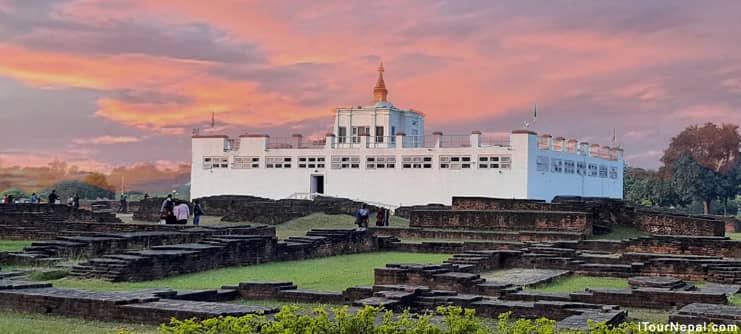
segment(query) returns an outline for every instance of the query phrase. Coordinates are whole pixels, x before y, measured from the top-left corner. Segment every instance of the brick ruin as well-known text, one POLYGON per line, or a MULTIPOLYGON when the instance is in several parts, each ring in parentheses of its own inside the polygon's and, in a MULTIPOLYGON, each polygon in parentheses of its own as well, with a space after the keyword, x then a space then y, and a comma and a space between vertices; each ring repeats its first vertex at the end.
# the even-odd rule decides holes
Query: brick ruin
MULTIPOLYGON (((555 319, 560 327, 585 328, 588 319, 616 324, 627 320, 626 306, 667 310, 671 319, 684 323, 710 322, 741 325, 740 308, 728 305, 728 296, 738 293, 741 282, 741 242, 722 236, 728 222, 713 217, 693 216, 630 207, 621 201, 597 199, 559 198, 552 202, 455 197, 451 207, 432 205, 408 209, 409 229, 373 228, 366 230, 315 229, 300 237, 278 240, 273 226, 249 224, 203 227, 121 223, 113 221, 86 223, 76 219, 53 220, 39 211, 35 219, 12 220, 0 212, 0 232, 14 239, 33 239, 47 235, 50 241, 38 242, 20 252, 0 252, 0 264, 47 262, 81 256, 89 258, 72 269, 72 277, 125 281, 142 281, 223 267, 377 251, 395 251, 455 254, 442 264, 390 264, 374 270, 374 285, 351 287, 339 292, 302 289, 290 282, 243 282, 210 290, 184 291, 161 289, 121 292, 103 292, 55 288, 47 283, 23 281, 19 273, 0 271, 0 308, 124 322, 161 323, 172 317, 201 319, 221 315, 240 315, 258 312, 273 314, 276 309, 230 303, 240 299, 268 299, 280 301, 383 306, 396 311, 407 309, 421 313, 442 305, 455 305, 476 309, 478 315, 493 316, 512 310, 514 317, 555 319), (571 293, 548 293, 523 289, 572 274, 627 278, 631 288, 615 289, 593 288, 571 293), (633 226, 654 235, 617 241, 583 239, 597 230, 617 225, 633 226), (403 242, 395 237, 467 239, 463 242, 403 242), (484 276, 494 272, 520 271, 520 275, 497 277, 484 276), (707 282, 697 287, 689 281, 707 282)), ((347 213, 356 210, 360 203, 333 199, 312 206, 300 201, 263 201, 259 198, 237 207, 228 196, 205 202, 215 213, 226 214, 235 208, 248 208, 243 215, 272 215, 264 221, 274 223, 305 212, 347 213)), ((160 200, 154 199, 148 210, 159 209, 160 200)))
MULTIPOLYGON (((346 214, 353 215, 363 203, 341 198, 318 196, 312 200, 292 199, 275 200, 251 196, 223 196, 213 196, 198 199, 208 215, 221 216, 224 222, 247 222, 272 225, 278 224, 314 213, 339 214, 346 214)), ((138 210, 134 212, 133 219, 141 221, 158 221, 160 207, 164 198, 152 198, 142 201, 138 210)), ((378 209, 375 205, 366 205, 373 212, 378 209)))
POLYGON ((456 234, 460 237, 475 239, 488 231, 497 231, 505 237, 497 240, 523 241, 532 240, 561 240, 569 236, 573 239, 580 239, 590 235, 603 233, 615 226, 633 227, 640 231, 652 234, 710 236, 724 236, 726 231, 738 223, 735 219, 722 219, 714 216, 688 215, 673 211, 634 207, 621 200, 601 198, 557 197, 550 203, 538 200, 503 199, 479 197, 453 197, 451 206, 430 205, 401 208, 401 213, 410 217, 410 229, 390 229, 377 231, 388 236, 427 238, 448 238, 456 235, 452 230, 466 230, 476 232, 456 234), (520 234, 506 236, 510 232, 516 232, 520 234))

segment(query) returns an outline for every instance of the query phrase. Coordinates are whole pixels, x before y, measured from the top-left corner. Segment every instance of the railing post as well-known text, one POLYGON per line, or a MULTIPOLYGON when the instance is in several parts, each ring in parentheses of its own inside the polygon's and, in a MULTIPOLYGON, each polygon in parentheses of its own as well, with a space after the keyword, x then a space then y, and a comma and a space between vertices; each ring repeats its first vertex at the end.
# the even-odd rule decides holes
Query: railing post
POLYGON ((301 148, 302 144, 302 135, 300 134, 293 134, 292 136, 292 140, 291 144, 293 147, 294 148, 301 148))
POLYGON ((331 133, 327 133, 325 136, 325 147, 326 149, 330 149, 334 148, 335 140, 335 135, 331 133))
POLYGON ((481 136, 481 132, 477 130, 473 130, 470 136, 470 146, 472 147, 476 147, 476 148, 480 147, 481 136))
POLYGON ((406 136, 405 133, 401 132, 397 132, 395 135, 396 141, 396 148, 404 148, 404 137, 406 136))
POLYGON ((435 131, 437 132, 433 132, 434 148, 439 148, 442 146, 441 144, 443 133, 439 131, 435 131))

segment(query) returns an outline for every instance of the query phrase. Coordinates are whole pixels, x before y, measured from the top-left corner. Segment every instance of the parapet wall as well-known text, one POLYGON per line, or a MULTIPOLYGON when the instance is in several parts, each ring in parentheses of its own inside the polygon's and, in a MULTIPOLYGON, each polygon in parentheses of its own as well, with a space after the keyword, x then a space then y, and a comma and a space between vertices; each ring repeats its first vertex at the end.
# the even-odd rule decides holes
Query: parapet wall
MULTIPOLYGON (((483 197, 452 197, 452 212, 480 211, 481 219, 489 219, 490 212, 540 212, 546 216, 551 212, 582 212, 591 220, 593 226, 605 228, 616 225, 632 226, 641 231, 654 234, 717 236, 724 236, 726 226, 732 226, 719 217, 712 216, 690 215, 670 210, 656 210, 647 208, 630 206, 627 202, 617 199, 564 196, 558 196, 550 203, 537 200, 491 198, 483 197)), ((435 214, 426 212, 427 220, 435 214)), ((442 224, 437 228, 445 228, 442 224)))
POLYGON ((452 199, 452 209, 455 210, 540 210, 544 211, 548 210, 552 210, 552 205, 542 200, 516 199, 509 199, 482 197, 462 197, 454 196, 452 199))
POLYGON ((0 223, 23 223, 46 222, 54 223, 57 222, 86 222, 109 223, 122 223, 113 213, 101 212, 94 212, 82 209, 76 209, 72 207, 64 205, 34 204, 24 203, 22 204, 4 205, 0 205, 0 223))
MULTIPOLYGON (((223 221, 234 222, 248 222, 273 225, 278 224, 314 213, 339 214, 348 214, 353 215, 363 203, 341 198, 319 196, 312 200, 290 199, 275 200, 251 196, 229 196, 212 196, 198 199, 207 215, 216 216, 221 216, 223 221)), ((153 198, 142 202, 140 209, 134 213, 134 220, 151 221, 156 221, 160 219, 159 212, 163 198, 153 198)), ((366 206, 374 213, 378 208, 371 205, 366 206)))
POLYGON ((659 211, 652 211, 640 209, 636 211, 633 223, 639 230, 653 234, 674 235, 724 236, 726 223, 722 220, 717 219, 705 216, 694 216, 684 215, 659 211))

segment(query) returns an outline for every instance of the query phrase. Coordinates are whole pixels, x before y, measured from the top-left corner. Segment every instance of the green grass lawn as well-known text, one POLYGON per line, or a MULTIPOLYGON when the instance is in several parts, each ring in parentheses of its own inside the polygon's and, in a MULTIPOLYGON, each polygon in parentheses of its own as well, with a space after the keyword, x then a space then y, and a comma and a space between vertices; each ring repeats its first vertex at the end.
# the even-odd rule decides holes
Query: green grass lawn
POLYGON ((727 236, 734 240, 741 240, 741 233, 727 233, 726 236, 727 236))
MULTIPOLYGON (((310 230, 314 228, 344 228, 348 229, 357 227, 354 223, 355 219, 353 216, 341 214, 337 215, 331 215, 320 213, 315 213, 310 215, 292 220, 281 224, 276 225, 276 233, 280 240, 293 236, 303 236, 310 230)), ((408 220, 400 217, 392 216, 389 223, 391 227, 408 227, 408 220)), ((375 223, 375 217, 371 217, 369 224, 371 227, 375 223)))
POLYGON ((627 279, 619 278, 600 277, 582 276, 568 276, 570 277, 559 278, 548 284, 533 288, 535 290, 545 292, 574 292, 583 291, 587 288, 627 288, 629 287, 627 279))
MULTIPOLYGON (((331 215, 320 213, 315 213, 310 215, 291 220, 281 224, 275 225, 277 235, 281 240, 293 236, 304 236, 310 230, 316 228, 344 228, 348 229, 357 227, 354 223, 355 219, 353 216, 343 214, 331 215)), ((239 223, 231 222, 222 222, 221 217, 215 216, 202 216, 200 224, 206 226, 231 225, 239 223)), ((391 216, 389 223, 391 227, 409 227, 409 221, 401 217, 391 216)), ((148 222, 132 221, 132 214, 117 214, 117 217, 121 219, 124 223, 151 224, 156 224, 153 222, 148 222)), ((375 217, 371 217, 369 224, 372 226, 375 222, 375 217)), ((188 222, 192 225, 192 217, 188 222)))
POLYGON ((31 244, 36 241, 28 240, 0 240, 0 251, 19 251, 26 247, 31 245, 31 244))
POLYGON ((241 282, 255 280, 291 281, 301 288, 310 289, 339 291, 349 287, 360 285, 372 285, 374 280, 373 269, 383 267, 389 263, 440 263, 451 256, 447 254, 431 254, 388 252, 375 252, 313 259, 300 261, 276 262, 258 265, 218 269, 197 273, 175 276, 159 280, 140 282, 128 282, 114 283, 97 280, 81 280, 70 278, 66 278, 50 281, 57 287, 66 287, 96 290, 128 290, 146 288, 200 289, 212 289, 219 288, 224 285, 235 285, 241 282))
POLYGON ((0 332, 4 334, 46 334, 53 333, 76 334, 114 334, 120 329, 124 328, 135 331, 141 334, 158 333, 154 326, 138 325, 93 321, 40 314, 26 313, 11 311, 0 311, 0 332))
POLYGON ((611 232, 607 234, 595 235, 590 236, 588 239, 593 240, 622 240, 626 239, 635 238, 648 235, 647 234, 638 230, 632 227, 615 225, 616 226, 611 226, 611 232))

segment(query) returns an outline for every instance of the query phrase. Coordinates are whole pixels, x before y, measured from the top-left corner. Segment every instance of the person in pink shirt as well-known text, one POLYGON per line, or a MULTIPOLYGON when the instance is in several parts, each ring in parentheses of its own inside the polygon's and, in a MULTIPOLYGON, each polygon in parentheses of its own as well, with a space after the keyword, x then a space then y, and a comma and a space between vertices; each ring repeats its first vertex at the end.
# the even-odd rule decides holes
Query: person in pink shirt
POLYGON ((173 213, 177 221, 177 224, 187 224, 188 216, 189 218, 190 213, 188 205, 185 202, 181 201, 173 208, 173 213))

